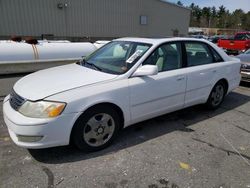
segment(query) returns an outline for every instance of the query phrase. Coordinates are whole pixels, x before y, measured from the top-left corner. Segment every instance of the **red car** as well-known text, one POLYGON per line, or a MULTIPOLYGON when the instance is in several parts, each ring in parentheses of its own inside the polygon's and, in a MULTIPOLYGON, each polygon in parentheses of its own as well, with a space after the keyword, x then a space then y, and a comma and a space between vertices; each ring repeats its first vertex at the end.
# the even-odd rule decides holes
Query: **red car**
POLYGON ((232 54, 237 55, 244 52, 250 48, 250 32, 238 32, 240 33, 236 33, 236 34, 232 40, 228 39, 220 39, 218 42, 218 46, 224 49, 228 54, 232 54))

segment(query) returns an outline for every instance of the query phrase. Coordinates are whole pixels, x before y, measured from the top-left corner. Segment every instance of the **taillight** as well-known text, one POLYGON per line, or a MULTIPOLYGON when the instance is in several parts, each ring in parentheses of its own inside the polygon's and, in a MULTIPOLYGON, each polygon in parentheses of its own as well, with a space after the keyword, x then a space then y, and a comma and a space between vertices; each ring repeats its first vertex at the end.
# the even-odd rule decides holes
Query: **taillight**
POLYGON ((245 48, 248 49, 250 48, 250 41, 247 41, 245 45, 245 48))

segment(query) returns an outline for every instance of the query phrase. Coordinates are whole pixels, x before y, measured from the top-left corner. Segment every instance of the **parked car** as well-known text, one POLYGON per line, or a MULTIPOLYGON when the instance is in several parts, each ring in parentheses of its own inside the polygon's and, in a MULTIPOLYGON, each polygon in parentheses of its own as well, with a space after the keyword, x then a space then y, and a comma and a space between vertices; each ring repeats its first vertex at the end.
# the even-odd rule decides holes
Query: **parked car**
POLYGON ((233 39, 220 39, 218 42, 218 46, 222 48, 229 54, 237 55, 246 51, 250 48, 250 32, 238 32, 240 33, 236 33, 233 39))
POLYGON ((228 38, 224 35, 213 35, 215 36, 210 36, 208 39, 209 41, 215 44, 218 44, 218 42, 220 39, 224 39, 228 38))
POLYGON ((21 79, 15 84, 11 93, 4 99, 3 106, 4 119, 9 131, 10 136, 17 145, 27 148, 44 148, 63 145, 68 145, 71 140, 79 149, 88 150, 99 150, 108 146, 114 139, 122 128, 151 118, 194 105, 203 103, 212 109, 218 108, 227 94, 238 86, 241 78, 240 73, 240 60, 228 56, 224 51, 208 41, 198 39, 182 38, 149 39, 139 38, 121 38, 111 42, 96 51, 91 55, 77 63, 43 70, 29 75, 21 79))
POLYGON ((240 59, 242 64, 241 67, 241 76, 242 76, 241 80, 244 82, 250 82, 250 49, 248 50, 244 53, 237 56, 237 58, 239 58, 240 59))
POLYGON ((190 35, 191 38, 204 39, 208 40, 208 36, 204 35, 190 35))

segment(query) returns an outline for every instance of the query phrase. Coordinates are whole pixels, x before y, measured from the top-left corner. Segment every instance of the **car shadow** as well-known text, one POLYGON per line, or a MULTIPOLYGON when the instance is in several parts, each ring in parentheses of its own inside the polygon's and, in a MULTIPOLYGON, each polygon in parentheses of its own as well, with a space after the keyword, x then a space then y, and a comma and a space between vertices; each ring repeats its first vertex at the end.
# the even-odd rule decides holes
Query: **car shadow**
POLYGON ((155 118, 136 124, 122 130, 119 136, 112 145, 105 149, 97 152, 91 152, 89 153, 81 151, 72 146, 67 146, 35 150, 30 148, 29 152, 35 160, 43 163, 52 164, 58 164, 79 161, 97 157, 117 152, 124 149, 134 146, 163 135, 170 133, 174 131, 193 132, 194 130, 188 127, 199 122, 206 120, 224 113, 228 111, 236 108, 250 101, 250 96, 249 96, 234 92, 232 92, 226 97, 224 102, 220 108, 214 111, 210 111, 205 109, 203 105, 199 105, 181 110, 155 118))

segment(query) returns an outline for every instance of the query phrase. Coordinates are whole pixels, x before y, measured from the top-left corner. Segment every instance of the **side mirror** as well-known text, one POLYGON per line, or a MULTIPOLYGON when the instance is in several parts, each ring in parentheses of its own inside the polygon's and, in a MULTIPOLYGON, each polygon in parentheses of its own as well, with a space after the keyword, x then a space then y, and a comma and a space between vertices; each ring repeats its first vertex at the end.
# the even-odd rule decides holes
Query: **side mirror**
POLYGON ((132 76, 132 77, 145 76, 150 76, 158 74, 158 67, 155 65, 146 65, 139 67, 134 73, 132 76))

